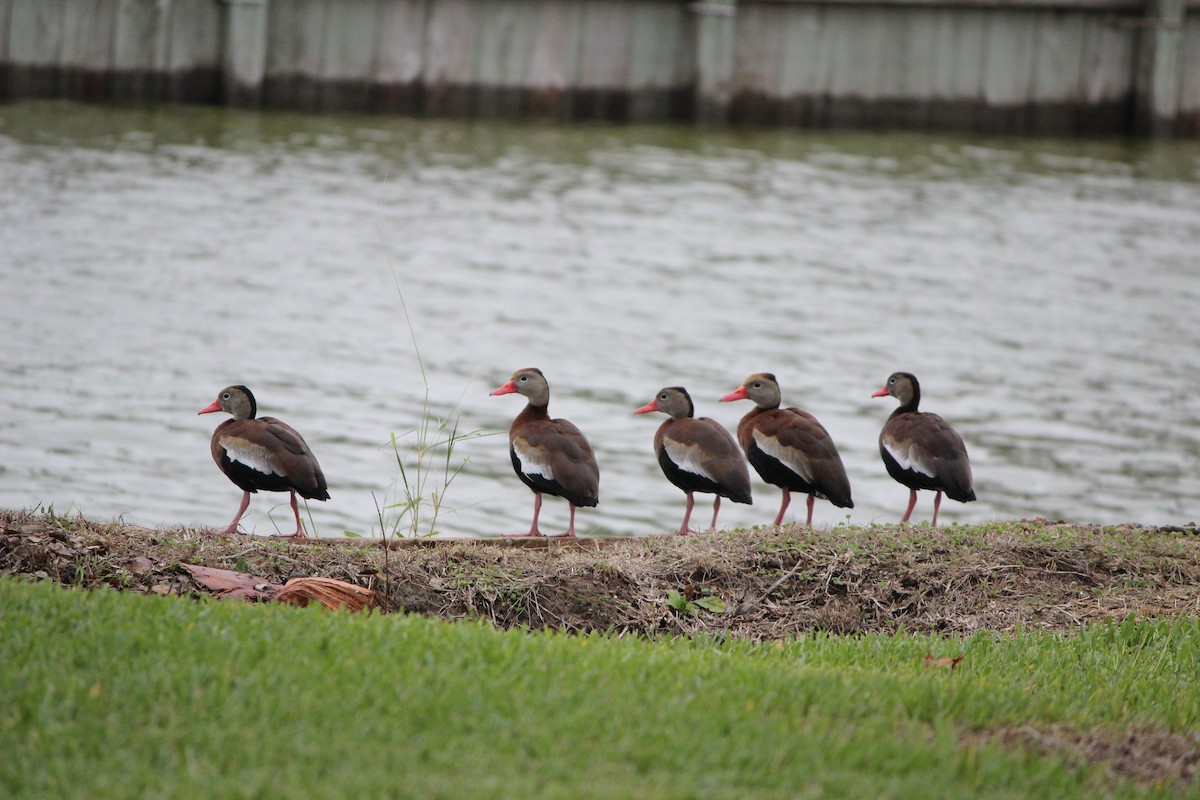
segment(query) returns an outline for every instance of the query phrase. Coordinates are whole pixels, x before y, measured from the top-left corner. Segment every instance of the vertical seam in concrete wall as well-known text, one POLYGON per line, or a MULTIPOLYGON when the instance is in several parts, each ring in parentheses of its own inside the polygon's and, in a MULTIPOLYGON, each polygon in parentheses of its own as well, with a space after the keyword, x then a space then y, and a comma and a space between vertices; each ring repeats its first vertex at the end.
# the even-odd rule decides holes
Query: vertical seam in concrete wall
POLYGON ((122 7, 129 0, 117 0, 112 6, 111 36, 109 42, 108 64, 111 71, 116 71, 118 64, 118 54, 120 38, 120 22, 122 15, 122 7))
MULTIPOLYGON (((428 69, 430 65, 430 20, 433 16, 433 5, 435 0, 425 0, 425 9, 421 14, 421 40, 420 67, 416 74, 416 83, 422 90, 427 89, 428 69)), ((425 95, 423 90, 420 94, 421 112, 425 111, 425 95)))
POLYGON ((1169 2, 1164 0, 1158 4, 1157 15, 1160 23, 1159 44, 1155 49, 1166 48, 1167 54, 1165 58, 1160 56, 1157 62, 1159 67, 1165 66, 1169 68, 1168 74, 1159 78, 1168 82, 1165 114, 1159 113, 1159 119, 1172 124, 1178 121, 1180 112, 1182 96, 1184 59, 1182 49, 1184 42, 1183 36, 1185 31, 1187 12, 1186 1, 1169 2))
POLYGON ((1180 120, 1184 61, 1178 53, 1182 43, 1183 25, 1186 19, 1186 3, 1181 0, 1146 0, 1142 10, 1141 29, 1136 41, 1137 48, 1132 81, 1134 96, 1135 124, 1139 131, 1155 136, 1167 135, 1180 120))
POLYGON ((370 76, 370 83, 376 86, 380 85, 380 67, 383 48, 383 27, 382 23, 383 15, 383 5, 386 0, 376 0, 375 4, 372 43, 372 51, 369 70, 370 76))
MULTIPOLYGON (((479 16, 473 15, 471 27, 471 42, 468 53, 469 62, 464 80, 473 91, 479 89, 482 77, 480 60, 481 40, 490 32, 484 30, 485 26, 479 23, 479 16)), ((473 96, 469 105, 471 117, 478 116, 476 109, 478 101, 477 96, 479 92, 470 92, 473 96)))
POLYGON ((67 5, 64 1, 60 8, 61 14, 59 21, 59 26, 58 49, 53 62, 54 67, 61 70, 65 59, 67 46, 66 39, 66 23, 68 15, 67 5))
POLYGON ((331 36, 330 29, 331 4, 337 0, 325 0, 321 5, 321 38, 317 44, 319 56, 317 79, 325 80, 329 66, 329 58, 328 51, 331 36))
POLYGON ((566 88, 569 95, 573 89, 579 89, 584 67, 582 55, 584 50, 584 42, 586 23, 586 15, 585 10, 590 0, 579 0, 572 4, 575 16, 574 24, 572 28, 574 35, 572 73, 566 88))
POLYGON ((165 76, 170 60, 170 22, 173 5, 172 0, 155 0, 158 9, 155 32, 156 40, 154 54, 154 72, 161 76, 165 76))
POLYGON ((272 0, 262 0, 263 8, 263 16, 261 22, 260 39, 262 52, 257 67, 257 74, 255 86, 256 99, 255 107, 261 110, 265 97, 265 88, 267 79, 268 51, 270 43, 270 32, 272 0))
POLYGON ((992 29, 992 13, 990 9, 985 9, 981 12, 984 16, 981 37, 981 44, 979 56, 980 62, 979 82, 975 89, 975 99, 986 107, 988 103, 987 90, 988 80, 990 41, 992 29))
POLYGON ((160 0, 160 5, 162 9, 159 28, 161 39, 158 51, 161 61, 157 68, 165 76, 170 73, 173 53, 173 19, 176 0, 160 0))
POLYGON ((221 52, 221 70, 224 100, 227 105, 256 106, 261 104, 266 65, 267 32, 269 25, 269 0, 220 0, 223 18, 221 52), (260 9, 252 17, 250 12, 254 9, 260 9))
MULTIPOLYGON (((1137 30, 1133 39, 1133 56, 1131 61, 1132 71, 1128 82, 1130 94, 1132 98, 1132 107, 1135 129, 1142 127, 1141 119, 1145 106, 1148 86, 1143 84, 1145 75, 1147 71, 1144 64, 1152 55, 1149 36, 1143 30, 1137 30)), ((1153 0, 1145 0, 1140 10, 1139 20, 1152 14, 1153 0)))
MULTIPOLYGON (((4 0, 0 15, 0 66, 6 66, 8 61, 8 55, 10 51, 11 24, 13 0, 4 0)), ((7 92, 8 86, 0 86, 0 92, 7 92)))
POLYGON ((1037 14, 1034 20, 1031 45, 1032 51, 1027 75, 1023 91, 1026 99, 1024 104, 1027 112, 1022 115, 1024 125, 1029 126, 1031 122, 1031 110, 1039 101, 1037 90, 1037 79, 1039 62, 1043 47, 1042 39, 1048 20, 1048 15, 1058 13, 1054 11, 1037 14))
POLYGON ((1093 28, 1085 18, 1082 27, 1079 55, 1079 61, 1076 72, 1077 80, 1074 90, 1081 103, 1086 103, 1090 97, 1089 86, 1090 71, 1088 66, 1090 45, 1093 35, 1093 28))

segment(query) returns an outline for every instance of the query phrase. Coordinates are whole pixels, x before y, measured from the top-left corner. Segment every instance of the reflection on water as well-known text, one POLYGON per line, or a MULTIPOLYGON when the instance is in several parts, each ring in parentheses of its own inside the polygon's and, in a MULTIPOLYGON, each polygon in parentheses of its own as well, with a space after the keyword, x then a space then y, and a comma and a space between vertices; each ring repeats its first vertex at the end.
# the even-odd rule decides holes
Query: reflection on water
MULTIPOLYGON (((527 529, 533 498, 511 473, 504 432, 522 401, 487 394, 517 367, 540 366, 552 384, 551 414, 572 418, 593 441, 601 466, 601 506, 580 512, 580 525, 591 532, 644 533, 674 529, 683 513, 683 496, 663 478, 650 450, 657 419, 632 414, 663 385, 687 385, 701 412, 733 428, 749 405, 716 402, 752 371, 776 372, 786 400, 818 415, 839 445, 854 487, 852 513, 818 502, 818 523, 896 521, 908 495, 882 468, 875 437, 895 401, 869 398, 891 371, 905 368, 921 377, 924 404, 954 423, 970 447, 980 501, 942 506, 946 522, 1036 516, 1094 521, 1182 522, 1196 519, 1200 468, 1200 346, 1200 145, 937 137, 432 121, 377 117, 247 113, 204 108, 115 109, 52 103, 0 106, 0 276, 6 326, 0 430, 0 505, 13 508, 44 504, 144 524, 228 524, 241 496, 208 459, 208 438, 217 420, 195 415, 225 384, 243 382, 256 391, 261 412, 281 417, 305 434, 328 476, 333 501, 310 506, 322 534, 378 529, 376 506, 395 503, 398 471, 389 440, 395 433, 410 464, 423 408, 459 418, 459 432, 495 433, 458 443, 450 462, 466 465, 447 491, 438 529, 465 535, 527 529)), ((780 494, 755 479, 755 507, 725 505, 724 525, 771 521, 780 494)), ((289 526, 285 495, 259 495, 246 520, 259 533, 289 526)), ((543 527, 565 526, 565 503, 547 500, 543 527)), ((923 494, 916 515, 928 520, 932 498, 923 494)))

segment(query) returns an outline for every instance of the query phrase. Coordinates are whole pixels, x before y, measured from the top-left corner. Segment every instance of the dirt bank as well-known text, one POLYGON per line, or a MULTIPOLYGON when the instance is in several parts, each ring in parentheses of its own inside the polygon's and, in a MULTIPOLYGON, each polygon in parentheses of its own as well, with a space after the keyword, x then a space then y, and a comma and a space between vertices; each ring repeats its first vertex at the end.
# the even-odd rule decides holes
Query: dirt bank
POLYGON ((183 563, 233 569, 279 584, 294 576, 328 576, 380 591, 382 608, 456 619, 480 616, 502 626, 554 627, 570 631, 612 631, 642 635, 707 633, 762 640, 821 630, 840 633, 905 630, 962 633, 1023 627, 1065 630, 1096 619, 1200 614, 1200 531, 1195 527, 1094 526, 1030 520, 945 528, 881 526, 806 530, 795 526, 699 535, 564 543, 533 549, 502 540, 474 540, 389 548, 351 540, 336 544, 286 541, 187 529, 148 529, 127 525, 9 511, 0 513, 0 574, 26 574, 84 587, 103 586, 148 593, 194 595, 206 591, 179 565, 183 563))

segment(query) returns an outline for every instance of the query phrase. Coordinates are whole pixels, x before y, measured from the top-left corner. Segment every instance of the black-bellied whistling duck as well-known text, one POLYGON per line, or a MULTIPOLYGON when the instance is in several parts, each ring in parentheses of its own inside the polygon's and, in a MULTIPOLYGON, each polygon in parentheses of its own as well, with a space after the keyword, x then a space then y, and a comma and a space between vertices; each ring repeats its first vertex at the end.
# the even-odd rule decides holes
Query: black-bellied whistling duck
POLYGON ((634 411, 639 414, 660 411, 670 416, 658 429, 654 438, 654 450, 663 472, 672 483, 686 493, 687 506, 679 534, 687 534, 694 503, 693 492, 714 493, 712 528, 715 529, 722 496, 739 503, 752 504, 749 473, 745 459, 735 440, 717 421, 706 417, 694 418, 694 404, 684 387, 667 387, 660 390, 654 399, 634 411))
POLYGON ((905 372, 896 372, 889 377, 884 387, 873 393, 872 397, 894 396, 901 404, 890 416, 881 431, 879 439, 880 452, 888 472, 895 480, 910 489, 910 500, 901 524, 908 521, 917 501, 917 490, 936 490, 932 525, 936 527, 942 492, 954 500, 965 503, 976 500, 971 469, 964 441, 945 420, 936 414, 919 411, 920 389, 916 376, 905 372))
POLYGON ((810 413, 798 408, 781 408, 781 391, 776 377, 768 372, 749 375, 739 388, 721 398, 723 402, 750 398, 757 406, 744 416, 738 427, 738 439, 749 460, 763 480, 782 489, 782 504, 773 524, 781 525, 790 501, 791 490, 808 494, 806 524, 811 526, 815 497, 821 497, 842 508, 853 508, 850 483, 840 456, 828 432, 810 413))
POLYGON ((197 413, 202 414, 225 411, 234 417, 217 426, 211 440, 211 452, 214 460, 225 475, 245 493, 236 515, 225 532, 234 533, 250 502, 250 494, 260 491, 288 491, 296 522, 296 531, 288 536, 305 537, 295 495, 323 501, 329 499, 326 481, 318 462, 299 433, 286 424, 272 417, 256 417, 257 408, 254 396, 246 386, 234 385, 222 389, 214 402, 197 413))
POLYGON ((551 419, 548 414, 549 389, 547 381, 539 369, 527 368, 516 371, 509 381, 492 391, 491 396, 518 393, 527 398, 527 405, 512 423, 509 433, 511 459, 516 474, 535 494, 533 519, 529 532, 520 536, 543 536, 537 525, 544 493, 562 497, 570 504, 570 523, 566 532, 557 536, 575 537, 575 511, 578 506, 592 507, 598 505, 599 471, 593 450, 581 431, 566 419, 551 419))

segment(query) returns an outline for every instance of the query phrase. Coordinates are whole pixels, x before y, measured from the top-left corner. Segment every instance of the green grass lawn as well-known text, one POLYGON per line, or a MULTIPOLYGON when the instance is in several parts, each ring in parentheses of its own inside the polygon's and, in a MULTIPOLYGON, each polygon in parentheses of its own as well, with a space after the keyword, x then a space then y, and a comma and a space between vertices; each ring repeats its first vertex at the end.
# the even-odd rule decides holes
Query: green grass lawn
POLYGON ((483 623, 447 623, 420 617, 350 615, 322 610, 84 591, 4 579, 0 584, 0 792, 4 798, 467 797, 755 797, 1025 797, 1170 796, 1166 788, 1137 789, 1102 772, 986 743, 968 732, 1029 724, 1121 731, 1135 725, 1176 732, 1194 731, 1200 718, 1200 622, 1194 619, 1101 626, 1070 637, 1038 633, 950 640, 926 636, 813 637, 781 644, 716 643, 704 640, 644 641, 497 630, 483 623), (957 670, 924 666, 928 654, 965 656, 957 670))

